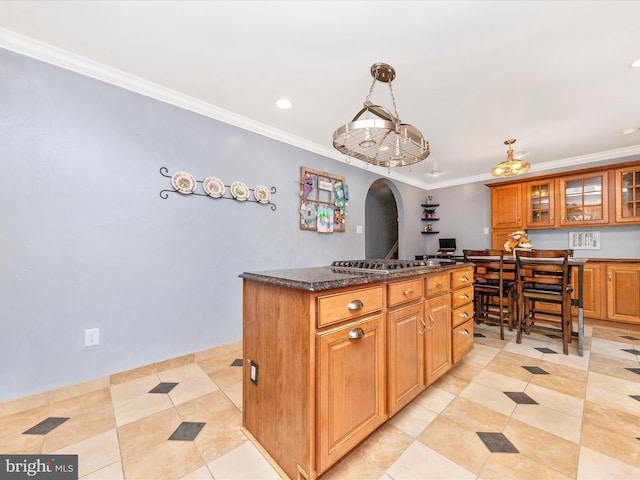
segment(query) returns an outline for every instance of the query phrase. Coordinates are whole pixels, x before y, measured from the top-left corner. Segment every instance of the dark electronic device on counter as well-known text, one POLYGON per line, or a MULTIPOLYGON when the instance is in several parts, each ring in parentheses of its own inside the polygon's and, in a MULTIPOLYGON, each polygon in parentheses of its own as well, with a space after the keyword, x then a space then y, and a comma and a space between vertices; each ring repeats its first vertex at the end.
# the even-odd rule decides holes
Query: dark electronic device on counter
POLYGON ((439 246, 438 255, 450 255, 454 253, 457 249, 456 242, 456 238, 447 238, 443 239, 439 239, 439 246))

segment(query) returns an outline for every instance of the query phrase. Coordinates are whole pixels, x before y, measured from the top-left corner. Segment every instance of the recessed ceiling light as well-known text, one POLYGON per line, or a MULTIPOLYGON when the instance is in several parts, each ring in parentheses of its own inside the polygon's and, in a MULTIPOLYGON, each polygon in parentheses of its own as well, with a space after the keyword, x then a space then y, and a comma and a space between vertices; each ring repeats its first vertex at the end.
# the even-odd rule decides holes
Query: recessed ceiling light
POLYGON ((438 170, 434 170, 428 173, 433 176, 438 176, 442 174, 444 172, 439 170, 438 170))
POLYGON ((627 129, 626 129, 621 132, 624 135, 630 135, 638 132, 639 130, 640 132, 640 128, 636 127, 631 128, 627 129))
POLYGON ((640 58, 638 58, 629 65, 633 68, 640 68, 640 58))
POLYGON ((282 97, 284 98, 280 98, 275 101, 275 105, 280 109, 287 110, 285 109, 289 109, 292 107, 292 103, 289 99, 282 97))

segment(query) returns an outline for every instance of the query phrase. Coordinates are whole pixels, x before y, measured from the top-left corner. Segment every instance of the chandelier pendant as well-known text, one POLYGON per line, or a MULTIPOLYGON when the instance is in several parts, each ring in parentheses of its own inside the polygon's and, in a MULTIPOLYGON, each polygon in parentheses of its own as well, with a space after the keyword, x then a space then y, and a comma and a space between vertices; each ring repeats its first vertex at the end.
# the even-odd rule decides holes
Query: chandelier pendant
POLYGON ((362 108, 355 116, 352 121, 338 128, 333 135, 333 146, 339 151, 347 155, 377 166, 386 167, 404 166, 414 164, 427 158, 430 153, 429 143, 425 140, 420 131, 411 125, 402 123, 399 118, 391 85, 396 76, 395 70, 390 65, 383 63, 377 63, 371 66, 372 84, 362 108), (387 108, 371 103, 370 96, 377 81, 388 84, 394 107, 394 113, 390 112, 387 108))
POLYGON ((492 176, 499 177, 510 177, 524 174, 528 172, 531 167, 530 163, 523 160, 513 158, 513 151, 511 146, 516 142, 516 139, 504 140, 504 144, 508 146, 507 159, 494 167, 491 172, 492 176))

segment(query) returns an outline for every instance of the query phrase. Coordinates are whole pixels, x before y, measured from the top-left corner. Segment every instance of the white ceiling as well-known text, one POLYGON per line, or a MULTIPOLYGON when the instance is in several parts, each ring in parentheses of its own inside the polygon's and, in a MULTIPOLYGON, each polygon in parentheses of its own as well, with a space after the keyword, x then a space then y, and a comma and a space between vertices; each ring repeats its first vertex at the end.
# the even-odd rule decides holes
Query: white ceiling
MULTIPOLYGON (((622 130, 640 126, 640 69, 630 69, 630 63, 640 57, 640 1, 337 1, 0 1, 0 47, 32 56, 281 140, 341 161, 348 159, 331 147, 333 130, 350 120, 361 107, 371 85, 370 66, 379 61, 391 64, 398 74, 392 85, 401 119, 421 130, 431 145, 431 157, 412 167, 373 170, 427 189, 489 179, 490 167, 506 158, 505 139, 516 138, 515 155, 532 163, 533 172, 600 161, 611 158, 640 158, 640 133, 621 135, 622 130), (289 111, 276 110, 272 104, 280 95, 290 98, 295 106, 289 111), (428 174, 434 169, 445 172, 437 178, 428 174)), ((387 85, 377 82, 371 101, 393 108, 387 85)), ((365 167, 360 160, 350 160, 353 165, 365 167)))

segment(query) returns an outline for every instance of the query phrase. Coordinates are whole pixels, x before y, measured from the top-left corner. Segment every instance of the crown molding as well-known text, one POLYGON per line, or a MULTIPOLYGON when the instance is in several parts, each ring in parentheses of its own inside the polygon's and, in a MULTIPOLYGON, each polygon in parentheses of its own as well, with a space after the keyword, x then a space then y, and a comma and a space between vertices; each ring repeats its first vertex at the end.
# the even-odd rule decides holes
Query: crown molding
MULTIPOLYGON (((432 183, 422 181, 405 173, 411 166, 392 169, 374 166, 361 161, 347 157, 330 147, 311 142, 283 131, 215 106, 141 78, 25 36, 0 27, 0 47, 125 89, 163 102, 264 136, 364 170, 370 171, 381 176, 427 190, 437 189, 490 180, 494 178, 489 174, 432 183)), ((530 172, 539 172, 552 169, 616 159, 628 156, 640 155, 640 145, 532 165, 530 172)))

